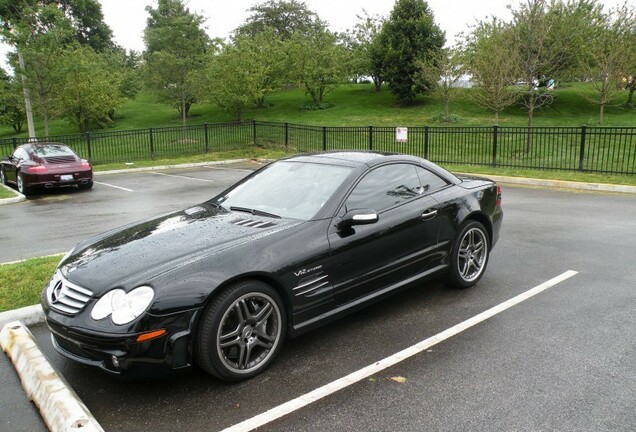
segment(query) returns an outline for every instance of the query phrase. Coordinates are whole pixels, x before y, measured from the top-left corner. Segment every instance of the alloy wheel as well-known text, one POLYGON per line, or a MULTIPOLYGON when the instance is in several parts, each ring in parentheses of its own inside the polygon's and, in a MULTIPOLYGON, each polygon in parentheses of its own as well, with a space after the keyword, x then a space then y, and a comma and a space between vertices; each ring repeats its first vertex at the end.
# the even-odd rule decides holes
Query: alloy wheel
POLYGON ((17 177, 17 187, 19 193, 24 194, 25 190, 24 180, 23 179, 22 174, 18 174, 17 177))
POLYGON ((281 312, 277 303, 265 293, 256 292, 243 295, 233 302, 223 315, 217 334, 217 349, 219 357, 226 368, 235 373, 243 374, 251 372, 267 363, 280 341, 282 332, 282 324, 281 312))
POLYGON ((480 229, 475 227, 466 231, 460 243, 457 258, 458 270, 463 280, 467 282, 471 282, 479 278, 485 267, 488 250, 488 245, 485 233, 480 229))

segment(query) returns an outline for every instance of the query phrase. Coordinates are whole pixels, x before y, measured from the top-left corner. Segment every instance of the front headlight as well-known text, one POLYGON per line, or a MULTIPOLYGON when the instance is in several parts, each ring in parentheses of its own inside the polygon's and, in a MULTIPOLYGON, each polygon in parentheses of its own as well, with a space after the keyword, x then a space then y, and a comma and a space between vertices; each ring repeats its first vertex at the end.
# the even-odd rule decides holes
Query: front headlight
POLYGON ((100 320, 112 315, 111 318, 114 324, 119 325, 127 324, 142 314, 148 307, 151 303, 154 297, 154 291, 151 287, 143 286, 135 289, 127 293, 121 289, 115 289, 110 291, 100 298, 94 306, 91 312, 91 318, 95 320, 100 320))

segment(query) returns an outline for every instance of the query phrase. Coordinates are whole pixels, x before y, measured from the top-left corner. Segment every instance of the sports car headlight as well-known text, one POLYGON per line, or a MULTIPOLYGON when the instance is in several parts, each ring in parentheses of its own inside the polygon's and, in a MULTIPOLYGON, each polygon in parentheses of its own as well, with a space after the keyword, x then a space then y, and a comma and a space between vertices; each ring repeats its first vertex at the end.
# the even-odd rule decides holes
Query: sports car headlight
POLYGON ((114 324, 119 325, 127 324, 142 314, 148 307, 151 303, 154 297, 154 291, 151 287, 143 286, 135 289, 127 293, 121 289, 115 289, 110 291, 100 298, 94 306, 91 312, 91 318, 95 320, 100 320, 112 315, 111 317, 114 324))

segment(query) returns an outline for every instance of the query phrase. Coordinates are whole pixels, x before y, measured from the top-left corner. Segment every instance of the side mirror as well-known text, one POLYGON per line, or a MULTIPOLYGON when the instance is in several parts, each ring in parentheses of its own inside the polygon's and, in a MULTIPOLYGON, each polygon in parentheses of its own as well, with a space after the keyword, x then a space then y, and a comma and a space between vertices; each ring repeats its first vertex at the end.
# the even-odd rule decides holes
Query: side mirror
POLYGON ((342 219, 339 223, 338 228, 343 231, 349 229, 354 226, 361 225, 373 224, 378 222, 379 218, 378 214, 374 210, 368 209, 357 209, 348 212, 344 215, 342 219))

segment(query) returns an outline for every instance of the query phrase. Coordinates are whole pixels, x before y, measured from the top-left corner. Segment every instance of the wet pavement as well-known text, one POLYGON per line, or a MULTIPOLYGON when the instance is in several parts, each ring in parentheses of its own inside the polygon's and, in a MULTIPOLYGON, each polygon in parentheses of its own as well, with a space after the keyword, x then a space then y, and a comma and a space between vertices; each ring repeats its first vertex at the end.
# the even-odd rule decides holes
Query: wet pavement
MULTIPOLYGON (((505 216, 500 242, 494 250, 485 276, 473 290, 454 290, 438 282, 421 285, 286 343, 276 363, 264 373, 244 383, 225 384, 195 369, 175 377, 152 381, 121 380, 89 367, 74 363, 53 352, 46 326, 31 327, 39 345, 107 431, 181 431, 222 430, 408 347, 571 269, 580 274, 541 294, 391 368, 259 429, 277 431, 337 431, 490 430, 629 431, 636 423, 636 315, 632 312, 636 303, 633 234, 636 230, 636 199, 632 196, 505 187, 503 201, 505 216), (391 377, 404 377, 404 383, 394 382, 391 377)), ((6 357, 1 360, 3 382, 13 389, 0 395, 0 407, 20 406, 2 418, 12 426, 13 417, 28 418, 34 408, 15 391, 6 357)), ((39 430, 17 425, 6 430, 39 430)))
POLYGON ((229 166, 219 165, 203 168, 117 174, 96 176, 93 189, 84 191, 73 188, 50 190, 31 196, 25 202, 3 206, 0 210, 0 244, 8 246, 0 248, 0 262, 7 262, 68 251, 81 240, 112 228, 153 216, 181 209, 208 200, 261 165, 256 163, 244 163, 229 166))

